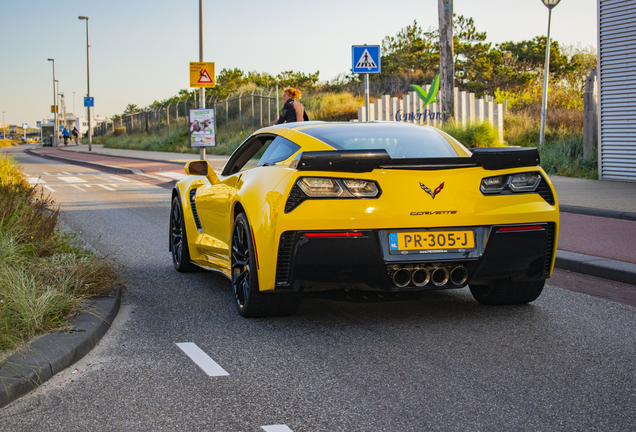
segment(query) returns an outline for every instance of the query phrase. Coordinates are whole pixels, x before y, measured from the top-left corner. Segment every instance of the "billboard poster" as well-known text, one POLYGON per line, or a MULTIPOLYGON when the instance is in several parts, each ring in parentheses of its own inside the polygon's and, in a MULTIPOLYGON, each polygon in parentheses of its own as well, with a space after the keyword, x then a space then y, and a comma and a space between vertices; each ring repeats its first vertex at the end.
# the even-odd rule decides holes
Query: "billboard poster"
POLYGON ((215 137, 214 109, 192 109, 190 112, 190 135, 191 147, 212 147, 216 146, 215 137))

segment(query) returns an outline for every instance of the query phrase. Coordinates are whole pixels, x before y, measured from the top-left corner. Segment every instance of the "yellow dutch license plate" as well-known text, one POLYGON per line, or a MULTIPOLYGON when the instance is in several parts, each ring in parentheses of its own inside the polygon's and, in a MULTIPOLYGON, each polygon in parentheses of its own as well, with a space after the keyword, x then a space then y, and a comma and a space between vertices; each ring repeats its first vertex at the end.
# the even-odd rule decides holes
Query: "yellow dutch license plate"
POLYGON ((391 233, 389 234, 390 248, 393 251, 442 251, 464 249, 475 249, 474 232, 469 230, 467 231, 434 231, 391 233))

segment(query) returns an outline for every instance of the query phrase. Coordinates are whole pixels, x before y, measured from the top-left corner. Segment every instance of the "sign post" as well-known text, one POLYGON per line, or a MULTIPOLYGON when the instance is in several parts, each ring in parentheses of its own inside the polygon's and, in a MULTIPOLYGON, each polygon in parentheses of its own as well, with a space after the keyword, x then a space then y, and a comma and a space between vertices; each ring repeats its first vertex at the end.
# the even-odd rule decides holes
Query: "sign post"
POLYGON ((27 123, 23 123, 22 125, 23 131, 23 138, 26 142, 26 130, 28 125, 27 123))
POLYGON ((370 122, 369 87, 368 74, 381 74, 380 45, 354 45, 352 48, 352 73, 357 74, 364 74, 365 90, 365 99, 366 121, 370 122))

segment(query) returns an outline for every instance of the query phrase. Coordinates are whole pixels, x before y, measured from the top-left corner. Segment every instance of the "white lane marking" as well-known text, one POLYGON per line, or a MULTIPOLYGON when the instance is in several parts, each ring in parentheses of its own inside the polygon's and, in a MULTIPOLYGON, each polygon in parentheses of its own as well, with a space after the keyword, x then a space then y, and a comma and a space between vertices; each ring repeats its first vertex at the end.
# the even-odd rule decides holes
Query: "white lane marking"
POLYGON ((111 184, 113 183, 109 184, 111 186, 116 188, 120 186, 116 184, 111 184))
POLYGON ((116 176, 109 176, 113 179, 117 181, 124 182, 129 182, 129 180, 116 176))
POLYGON ((84 183, 87 181, 85 180, 75 176, 70 176, 66 177, 62 176, 59 176, 58 179, 60 179, 68 183, 84 183))
POLYGON ((261 426, 262 429, 266 432, 293 432, 288 426, 284 425, 270 425, 268 426, 261 426))
POLYGON ((83 192, 87 191, 78 186, 73 184, 69 185, 78 189, 83 192))
POLYGON ((62 174, 64 174, 68 176, 72 176, 73 174, 66 172, 62 172, 62 174))
POLYGON ((90 186, 92 185, 84 184, 86 185, 82 185, 88 188, 92 187, 90 186))
POLYGON ((180 180, 185 178, 188 176, 185 174, 173 172, 156 172, 155 175, 166 177, 173 179, 180 180))
POLYGON ((47 182, 38 177, 27 177, 27 182, 30 184, 43 184, 47 182))
POLYGON ((99 186, 105 189, 112 191, 116 190, 111 188, 110 188, 101 184, 97 184, 96 186, 99 186))
POLYGON ((43 175, 51 176, 49 175, 52 175, 47 172, 42 172, 43 175))
POLYGON ((177 346, 201 368, 209 376, 225 376, 230 375, 194 343, 187 342, 189 343, 176 343, 177 346))
POLYGON ((44 185, 42 186, 52 192, 56 192, 55 190, 47 185, 44 185))

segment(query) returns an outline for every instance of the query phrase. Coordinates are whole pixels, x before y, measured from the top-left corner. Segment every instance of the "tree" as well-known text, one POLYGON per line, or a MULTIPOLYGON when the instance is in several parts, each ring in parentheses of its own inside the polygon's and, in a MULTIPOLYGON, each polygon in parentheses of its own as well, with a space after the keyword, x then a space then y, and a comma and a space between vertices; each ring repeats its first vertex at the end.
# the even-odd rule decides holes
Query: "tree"
POLYGON ((128 104, 123 113, 123 115, 126 115, 135 113, 141 110, 140 109, 136 104, 128 104))
POLYGON ((382 75, 387 76, 402 74, 406 72, 421 72, 434 71, 436 74, 439 69, 439 49, 438 34, 437 30, 429 30, 425 32, 417 24, 416 19, 412 25, 408 25, 397 33, 396 36, 386 36, 382 42, 382 55, 381 59, 382 69, 382 75))
POLYGON ((276 76, 276 80, 280 86, 284 88, 293 87, 298 89, 303 90, 307 88, 315 86, 318 82, 319 78, 319 71, 317 71, 313 74, 306 75, 300 72, 284 71, 276 76))

